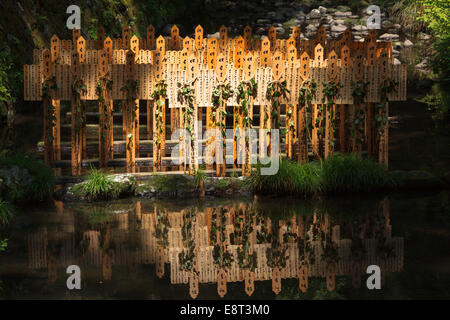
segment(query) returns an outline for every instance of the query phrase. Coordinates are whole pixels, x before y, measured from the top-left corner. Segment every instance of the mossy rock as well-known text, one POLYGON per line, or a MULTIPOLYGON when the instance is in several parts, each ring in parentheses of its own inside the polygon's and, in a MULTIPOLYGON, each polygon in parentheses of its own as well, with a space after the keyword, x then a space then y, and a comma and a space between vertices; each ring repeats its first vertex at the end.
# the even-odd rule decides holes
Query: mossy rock
POLYGON ((187 197, 185 198, 197 196, 199 192, 198 191, 194 183, 194 179, 192 176, 184 175, 153 175, 150 179, 146 181, 139 184, 136 188, 134 194, 139 197, 150 198, 155 198, 178 197, 180 198, 187 197))

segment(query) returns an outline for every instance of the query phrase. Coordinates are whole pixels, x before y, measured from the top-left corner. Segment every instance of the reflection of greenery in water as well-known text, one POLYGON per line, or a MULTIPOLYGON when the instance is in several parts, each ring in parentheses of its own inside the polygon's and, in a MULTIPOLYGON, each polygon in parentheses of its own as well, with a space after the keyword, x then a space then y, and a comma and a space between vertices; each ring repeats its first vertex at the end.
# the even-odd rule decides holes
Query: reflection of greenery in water
POLYGON ((298 287, 298 281, 296 281, 289 286, 285 285, 282 291, 277 297, 278 300, 340 300, 345 299, 343 291, 346 289, 349 290, 351 281, 348 277, 336 277, 336 286, 335 291, 329 292, 327 288, 325 279, 317 278, 309 278, 309 286, 308 290, 304 293, 301 292, 298 287))
POLYGON ((106 208, 96 206, 92 208, 92 210, 88 213, 87 220, 89 225, 92 226, 104 225, 112 221, 113 217, 113 212, 110 210, 106 208))
MULTIPOLYGON (((404 272, 389 274, 381 290, 368 291, 365 284, 367 277, 363 275, 360 289, 353 289, 349 276, 336 276, 336 290, 330 293, 326 288, 325 278, 309 278, 309 290, 304 295, 298 290, 298 279, 282 279, 282 292, 277 297, 272 293, 270 281, 256 281, 252 299, 372 299, 439 298, 449 298, 447 286, 450 280, 450 255, 448 251, 450 244, 450 200, 448 191, 428 196, 421 194, 391 195, 389 199, 391 206, 391 224, 393 228, 393 235, 404 237, 405 245, 404 272)), ((27 250, 26 241, 19 226, 12 226, 11 247, 8 253, 0 257, 0 276, 3 280, 4 295, 8 297, 22 298, 26 297, 66 299, 87 298, 157 298, 168 299, 189 297, 186 285, 171 285, 167 274, 163 279, 156 279, 154 265, 139 265, 134 274, 136 279, 131 278, 129 266, 114 266, 112 280, 98 285, 98 268, 91 266, 84 267, 85 278, 89 285, 82 293, 65 295, 65 277, 60 276, 55 284, 51 285, 46 282, 46 269, 31 272, 25 265, 14 263, 27 250)), ((367 197, 362 199, 354 198, 324 199, 316 201, 304 202, 294 198, 259 199, 253 207, 256 213, 263 212, 272 216, 287 219, 294 213, 300 213, 311 219, 312 212, 328 212, 331 224, 344 224, 364 220, 367 213, 380 213, 380 198, 367 197)), ((136 250, 140 241, 139 225, 133 222, 135 204, 129 202, 122 201, 109 204, 100 202, 93 208, 89 205, 71 205, 74 215, 77 232, 102 229, 101 225, 108 223, 113 233, 118 231, 117 226, 109 223, 111 217, 120 212, 129 214, 128 236, 121 238, 121 245, 129 244, 126 250, 136 250)), ((197 202, 187 202, 181 203, 165 201, 163 206, 159 201, 157 207, 172 212, 187 208, 199 207, 197 202)), ((224 298, 248 299, 243 289, 243 282, 228 283, 228 295, 224 298)), ((216 285, 200 284, 199 299, 217 298, 216 285)), ((35 219, 33 223, 42 226, 57 223, 55 219, 58 215, 50 209, 45 213, 46 219, 35 219)), ((27 219, 43 214, 28 210, 17 215, 19 220, 27 219)), ((153 212, 154 201, 141 202, 142 213, 153 212)), ((350 238, 341 227, 341 238, 350 238)), ((47 228, 48 232, 57 232, 59 228, 47 228)), ((205 202, 203 207, 210 207, 215 204, 205 202)), ((49 233, 49 239, 54 239, 49 233)))

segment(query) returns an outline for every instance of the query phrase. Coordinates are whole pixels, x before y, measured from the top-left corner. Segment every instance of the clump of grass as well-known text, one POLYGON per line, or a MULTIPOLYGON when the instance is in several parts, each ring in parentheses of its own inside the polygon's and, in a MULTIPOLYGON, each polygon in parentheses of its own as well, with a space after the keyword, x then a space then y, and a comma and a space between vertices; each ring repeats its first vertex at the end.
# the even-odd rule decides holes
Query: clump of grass
MULTIPOLYGON (((53 193, 55 184, 55 178, 53 170, 41 161, 29 155, 17 154, 0 157, 0 170, 6 170, 10 171, 14 166, 25 169, 32 178, 28 181, 14 184, 9 187, 4 194, 4 198, 14 203, 24 203, 44 201, 50 198, 53 193)), ((0 174, 0 178, 6 179, 6 177, 0 174)))
POLYGON ((88 177, 86 181, 74 187, 73 191, 80 194, 90 201, 102 200, 106 200, 116 198, 120 195, 121 191, 120 184, 113 181, 109 175, 95 168, 91 168, 88 177))
POLYGON ((380 191, 392 185, 392 180, 382 165, 368 159, 363 158, 355 154, 341 154, 337 153, 323 162, 321 173, 322 179, 322 189, 325 194, 333 194, 346 193, 365 192, 380 191))
POLYGON ((0 226, 5 225, 8 223, 14 214, 14 209, 12 205, 6 201, 1 199, 0 200, 0 226))
POLYGON ((267 194, 288 195, 296 195, 311 196, 320 191, 320 166, 316 163, 313 162, 302 165, 287 159, 282 159, 279 164, 279 169, 276 175, 261 175, 258 167, 256 171, 253 171, 250 179, 256 192, 267 194))
POLYGON ((275 175, 261 175, 259 168, 253 172, 250 181, 253 186, 255 192, 264 194, 281 195, 293 195, 307 197, 322 194, 330 194, 347 193, 379 191, 391 187, 393 183, 392 179, 382 166, 377 163, 354 154, 350 154, 342 155, 337 153, 324 161, 320 161, 309 162, 302 165, 288 159, 283 159, 280 161, 279 170, 275 175))

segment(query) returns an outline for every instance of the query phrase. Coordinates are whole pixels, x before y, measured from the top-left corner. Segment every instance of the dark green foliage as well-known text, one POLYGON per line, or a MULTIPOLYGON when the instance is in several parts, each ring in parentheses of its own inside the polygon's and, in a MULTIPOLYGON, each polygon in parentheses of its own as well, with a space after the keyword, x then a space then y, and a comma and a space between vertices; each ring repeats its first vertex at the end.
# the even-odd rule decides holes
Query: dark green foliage
POLYGON ((9 156, 0 157, 0 178, 6 179, 6 175, 11 168, 18 167, 27 171, 31 178, 26 180, 26 183, 12 183, 6 190, 2 190, 4 198, 12 202, 16 203, 37 202, 47 200, 50 198, 53 193, 55 184, 55 179, 53 170, 45 165, 43 162, 29 155, 14 154, 9 156))
POLYGON ((12 217, 14 213, 14 209, 12 205, 6 201, 1 199, 0 200, 0 228, 2 225, 6 225, 9 222, 12 217))
POLYGON ((286 195, 293 194, 307 196, 311 196, 319 191, 320 191, 320 165, 314 162, 301 165, 288 159, 281 159, 278 173, 274 175, 261 175, 259 168, 252 173, 251 180, 255 191, 259 193, 286 195))
POLYGON ((92 168, 90 171, 88 178, 85 182, 75 186, 73 190, 75 193, 79 193, 91 201, 102 200, 106 200, 116 198, 120 195, 121 191, 120 184, 113 181, 110 176, 100 170, 92 168))
POLYGON ((323 192, 327 194, 343 193, 364 192, 379 191, 393 183, 382 166, 377 163, 354 154, 349 154, 343 155, 337 153, 325 161, 322 168, 322 184, 323 192))
POLYGON ((276 195, 294 195, 308 197, 320 194, 328 194, 347 193, 379 191, 391 187, 393 182, 382 166, 372 161, 353 154, 342 155, 337 153, 321 163, 319 162, 312 162, 302 165, 287 159, 281 159, 278 173, 274 175, 261 175, 259 169, 253 172, 251 179, 255 192, 260 193, 276 195))

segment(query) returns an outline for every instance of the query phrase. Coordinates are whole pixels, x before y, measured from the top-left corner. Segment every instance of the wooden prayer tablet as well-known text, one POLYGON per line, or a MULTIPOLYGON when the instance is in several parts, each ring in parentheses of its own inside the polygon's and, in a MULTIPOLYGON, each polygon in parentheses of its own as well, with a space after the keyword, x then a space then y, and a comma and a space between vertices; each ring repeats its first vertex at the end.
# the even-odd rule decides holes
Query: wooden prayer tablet
POLYGON ((338 65, 338 61, 336 52, 334 50, 329 53, 328 58, 327 67, 327 71, 328 81, 336 81, 338 76, 338 69, 339 71, 338 65))
POLYGON ((140 49, 139 39, 135 34, 130 40, 130 48, 132 52, 136 55, 138 54, 140 49))
POLYGON ((225 82, 225 81, 227 77, 227 67, 225 55, 222 53, 221 52, 217 58, 216 68, 215 71, 216 77, 219 82, 225 82))
POLYGON ((199 24, 195 29, 195 49, 197 50, 201 50, 203 47, 203 29, 199 24))
POLYGON ((306 80, 308 77, 309 79, 310 69, 310 58, 307 52, 303 52, 300 58, 300 76, 301 76, 303 80, 306 80))
POLYGON ((225 50, 227 48, 228 42, 227 30, 226 26, 222 25, 219 29, 219 47, 221 50, 225 50))

